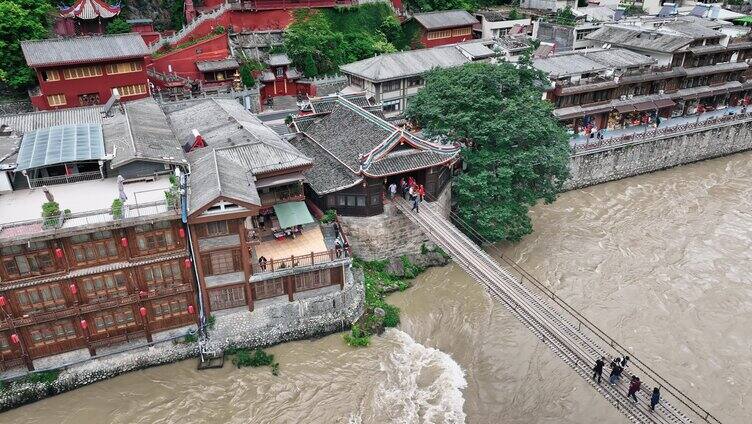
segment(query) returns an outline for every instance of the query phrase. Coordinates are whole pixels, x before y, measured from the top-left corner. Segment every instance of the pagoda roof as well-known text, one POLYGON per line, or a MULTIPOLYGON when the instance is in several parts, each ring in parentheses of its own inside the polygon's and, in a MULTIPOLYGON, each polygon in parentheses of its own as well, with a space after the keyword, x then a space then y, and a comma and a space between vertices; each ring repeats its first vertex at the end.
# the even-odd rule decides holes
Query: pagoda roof
POLYGON ((87 20, 95 19, 100 17, 105 19, 117 16, 121 11, 121 7, 119 3, 115 5, 111 5, 103 0, 77 0, 71 7, 60 7, 60 16, 68 18, 77 18, 87 20))

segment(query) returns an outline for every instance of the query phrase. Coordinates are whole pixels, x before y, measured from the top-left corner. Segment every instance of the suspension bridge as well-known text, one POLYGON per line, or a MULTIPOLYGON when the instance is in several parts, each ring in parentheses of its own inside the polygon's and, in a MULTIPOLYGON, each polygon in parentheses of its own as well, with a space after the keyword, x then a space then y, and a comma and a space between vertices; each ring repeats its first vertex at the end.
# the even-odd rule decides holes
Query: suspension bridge
MULTIPOLYGON (((633 423, 656 423, 660 424, 699 423, 720 424, 719 420, 639 359, 636 355, 625 348, 556 295, 552 290, 537 280, 514 262, 499 253, 500 263, 480 247, 441 214, 436 203, 421 202, 419 215, 411 211, 411 203, 398 197, 394 202, 398 209, 422 229, 429 238, 447 252, 459 266, 484 286, 489 294, 501 303, 557 355, 611 404, 621 412, 633 423), (599 384, 592 379, 594 363, 599 358, 623 357, 630 355, 629 366, 625 369, 619 382, 613 385, 608 382, 609 366, 605 365, 603 382, 599 384), (627 398, 628 387, 631 375, 638 375, 643 384, 635 402, 627 398), (653 412, 649 409, 652 387, 660 387, 661 400, 653 412)), ((454 214, 450 213, 450 217, 470 234, 482 242, 487 243, 480 234, 454 214)))

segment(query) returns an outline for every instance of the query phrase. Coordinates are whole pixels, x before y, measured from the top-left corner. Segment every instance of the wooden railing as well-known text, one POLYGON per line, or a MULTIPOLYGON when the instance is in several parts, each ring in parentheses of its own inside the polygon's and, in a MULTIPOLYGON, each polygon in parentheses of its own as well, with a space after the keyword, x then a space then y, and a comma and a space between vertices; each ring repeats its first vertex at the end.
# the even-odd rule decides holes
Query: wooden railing
POLYGON ((352 255, 350 251, 343 248, 338 251, 334 249, 322 252, 312 252, 308 254, 296 256, 293 255, 287 258, 273 258, 268 260, 264 263, 256 263, 252 264, 252 272, 254 275, 288 270, 292 268, 305 267, 332 262, 346 258, 352 255))

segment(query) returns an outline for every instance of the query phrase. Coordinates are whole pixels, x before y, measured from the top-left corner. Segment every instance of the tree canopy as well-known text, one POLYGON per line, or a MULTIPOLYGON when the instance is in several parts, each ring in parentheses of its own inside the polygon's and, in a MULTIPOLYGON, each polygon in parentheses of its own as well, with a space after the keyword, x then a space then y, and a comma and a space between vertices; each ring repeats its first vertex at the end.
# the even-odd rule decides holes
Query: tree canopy
POLYGON ((121 17, 117 17, 107 24, 106 31, 107 34, 116 34, 127 33, 131 31, 131 27, 129 23, 125 19, 121 17))
POLYGON ((285 49, 295 65, 308 77, 336 72, 340 65, 363 59, 378 54, 391 52, 408 47, 412 40, 403 30, 386 3, 370 3, 355 7, 319 10, 300 9, 293 12, 294 20, 285 31, 285 49))
POLYGON ((471 10, 475 8, 477 4, 477 2, 473 0, 405 0, 403 3, 405 8, 413 13, 460 9, 471 10))
POLYGON ((46 38, 48 34, 48 14, 52 9, 49 3, 30 0, 0 0, 0 49, 3 53, 0 57, 0 76, 7 85, 15 89, 22 89, 32 85, 36 81, 33 71, 27 66, 20 47, 20 41, 46 38))
POLYGON ((524 59, 520 67, 504 62, 499 64, 471 63, 460 67, 435 70, 428 74, 425 86, 409 104, 406 113, 408 118, 421 126, 428 136, 437 136, 463 144, 462 155, 465 171, 454 180, 454 196, 458 204, 460 217, 490 241, 515 240, 533 231, 527 210, 542 198, 548 203, 554 200, 568 174, 569 148, 567 133, 552 115, 552 104, 542 99, 542 88, 549 83, 543 74, 529 66, 529 59, 524 59))

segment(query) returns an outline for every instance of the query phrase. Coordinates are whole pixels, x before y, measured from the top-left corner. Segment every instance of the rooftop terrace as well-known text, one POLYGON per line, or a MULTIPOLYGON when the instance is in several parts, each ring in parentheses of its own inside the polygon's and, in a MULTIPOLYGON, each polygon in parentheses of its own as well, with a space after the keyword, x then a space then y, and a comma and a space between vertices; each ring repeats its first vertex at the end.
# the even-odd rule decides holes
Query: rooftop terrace
MULTIPOLYGON (((52 229, 71 228, 94 224, 107 224, 115 221, 110 212, 112 201, 118 197, 118 186, 116 177, 105 179, 50 186, 49 190, 62 210, 69 209, 72 213, 65 217, 64 221, 53 226, 45 225, 41 215, 42 205, 47 201, 43 189, 19 190, 0 195, 0 240, 10 238, 36 235, 52 229)), ((153 181, 131 183, 123 185, 127 196, 122 220, 126 220, 176 211, 166 205, 164 191, 170 187, 168 176, 162 176, 153 181)))

